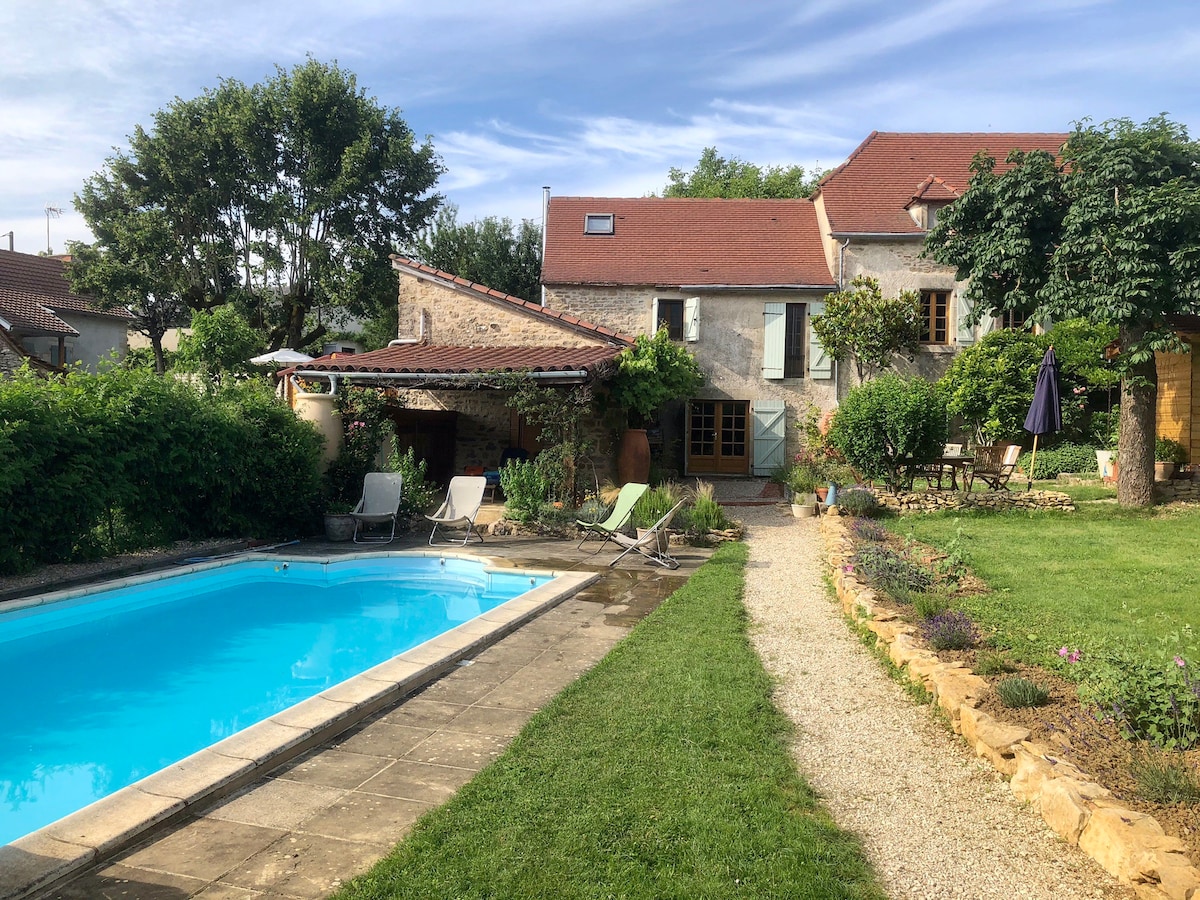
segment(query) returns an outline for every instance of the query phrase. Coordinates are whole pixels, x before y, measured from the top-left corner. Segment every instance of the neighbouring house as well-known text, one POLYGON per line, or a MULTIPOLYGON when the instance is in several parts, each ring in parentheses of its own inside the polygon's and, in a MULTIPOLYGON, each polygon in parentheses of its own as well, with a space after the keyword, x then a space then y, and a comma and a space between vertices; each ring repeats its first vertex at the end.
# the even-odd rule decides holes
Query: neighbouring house
POLYGON ((826 260, 839 284, 848 284, 859 274, 877 279, 886 297, 907 290, 919 292, 925 319, 923 350, 913 366, 898 365, 899 370, 935 379, 944 373, 952 354, 997 327, 1021 327, 1025 320, 1010 313, 1002 318, 987 317, 974 327, 968 322, 971 311, 962 294, 965 283, 956 281, 954 270, 921 256, 926 235, 936 222, 939 211, 956 200, 969 186, 971 161, 982 150, 997 159, 997 172, 1005 169, 1004 161, 1011 150, 1044 150, 1057 155, 1069 135, 1062 133, 905 133, 873 132, 845 161, 824 177, 812 199, 818 217, 826 260))
POLYGON ((12 374, 27 363, 36 371, 42 374, 57 371, 53 366, 35 357, 30 356, 25 350, 10 337, 4 327, 0 327, 0 376, 12 374))
POLYGON ((99 361, 115 353, 121 358, 127 351, 127 329, 132 316, 124 309, 103 310, 89 297, 74 294, 66 277, 63 259, 0 250, 0 330, 27 355, 57 367, 78 363, 90 371, 96 371, 99 361))
MULTIPOLYGON (((397 256, 391 261, 399 276, 399 338, 388 347, 367 353, 322 357, 283 372, 291 379, 293 404, 300 414, 318 423, 327 437, 327 453, 336 453, 342 427, 335 419, 333 394, 347 383, 383 388, 397 401, 390 410, 401 450, 411 447, 428 462, 430 476, 441 483, 471 467, 496 468, 504 451, 518 447, 535 454, 540 448, 538 431, 505 404, 512 392, 497 386, 496 373, 510 373, 545 385, 565 387, 593 384, 610 373, 618 355, 633 339, 619 331, 521 299, 397 256), (317 393, 302 387, 315 381, 332 386, 332 393, 317 393)), ((600 483, 610 476, 612 429, 599 417, 587 426, 594 449, 595 480, 600 483)))
POLYGON ((662 327, 693 351, 708 380, 704 388, 674 409, 668 407, 660 424, 663 457, 679 460, 688 475, 767 475, 783 464, 798 441, 797 429, 787 427, 808 402, 827 409, 836 404, 836 371, 811 330, 811 316, 823 310, 823 298, 836 287, 825 256, 815 208, 808 200, 732 200, 647 198, 552 197, 548 205, 542 278, 546 310, 584 318, 629 334, 653 333, 662 327))

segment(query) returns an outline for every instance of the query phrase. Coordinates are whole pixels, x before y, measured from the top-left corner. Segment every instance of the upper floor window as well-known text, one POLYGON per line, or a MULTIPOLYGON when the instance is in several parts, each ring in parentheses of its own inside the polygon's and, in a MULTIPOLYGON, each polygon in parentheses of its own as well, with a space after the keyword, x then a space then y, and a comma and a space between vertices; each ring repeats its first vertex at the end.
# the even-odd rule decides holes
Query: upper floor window
POLYGON ((659 299, 657 303, 657 320, 655 324, 656 331, 664 327, 668 329, 669 338, 674 341, 684 341, 684 301, 680 299, 659 299))
POLYGON ((609 213, 607 214, 585 214, 585 234, 614 234, 614 214, 609 213))
POLYGON ((921 340, 923 344, 946 344, 950 342, 949 325, 949 313, 950 291, 921 290, 920 295, 923 318, 921 340))
POLYGON ((805 303, 787 303, 785 315, 784 368, 783 378, 804 378, 806 336, 805 331, 805 303))

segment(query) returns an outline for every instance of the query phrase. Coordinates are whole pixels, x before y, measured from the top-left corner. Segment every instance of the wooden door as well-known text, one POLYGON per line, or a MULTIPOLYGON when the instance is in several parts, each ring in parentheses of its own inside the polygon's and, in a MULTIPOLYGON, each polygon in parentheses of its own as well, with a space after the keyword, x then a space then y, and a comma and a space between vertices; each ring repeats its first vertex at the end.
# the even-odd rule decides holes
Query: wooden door
POLYGON ((690 400, 688 406, 688 454, 687 467, 689 474, 747 475, 749 471, 749 402, 726 400, 690 400))

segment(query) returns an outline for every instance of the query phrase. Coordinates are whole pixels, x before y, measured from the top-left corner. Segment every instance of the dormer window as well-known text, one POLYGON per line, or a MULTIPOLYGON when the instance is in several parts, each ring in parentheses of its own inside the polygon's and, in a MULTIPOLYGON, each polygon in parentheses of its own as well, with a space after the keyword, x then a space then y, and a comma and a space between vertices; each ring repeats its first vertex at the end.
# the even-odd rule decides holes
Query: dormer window
POLYGON ((587 234, 610 235, 614 233, 614 214, 608 213, 606 214, 586 214, 584 233, 587 234))

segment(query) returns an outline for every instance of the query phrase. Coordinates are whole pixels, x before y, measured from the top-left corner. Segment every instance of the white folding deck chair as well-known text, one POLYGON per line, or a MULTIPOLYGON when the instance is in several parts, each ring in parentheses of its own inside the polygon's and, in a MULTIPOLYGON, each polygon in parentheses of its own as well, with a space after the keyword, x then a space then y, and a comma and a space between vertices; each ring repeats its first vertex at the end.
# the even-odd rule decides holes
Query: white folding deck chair
POLYGON ((372 472, 365 475, 362 498, 350 515, 355 519, 355 530, 353 538, 355 543, 390 543, 394 538, 396 527, 396 520, 401 499, 402 485, 402 475, 398 473, 384 473, 372 472), (389 524, 391 525, 390 533, 385 539, 382 535, 370 536, 362 532, 364 526, 389 524))
POLYGON ((672 570, 678 568, 680 563, 670 555, 667 537, 667 531, 673 518, 687 500, 680 500, 649 529, 645 530, 637 537, 631 537, 619 532, 612 533, 609 538, 626 549, 608 564, 613 567, 630 552, 636 552, 653 562, 672 570))
POLYGON ((475 519, 482 504, 483 496, 487 486, 487 479, 483 476, 453 476, 450 481, 445 502, 433 515, 426 515, 427 520, 434 522, 428 544, 433 545, 439 527, 465 527, 466 533, 462 541, 464 547, 474 533, 482 543, 483 539, 475 524, 475 519))

